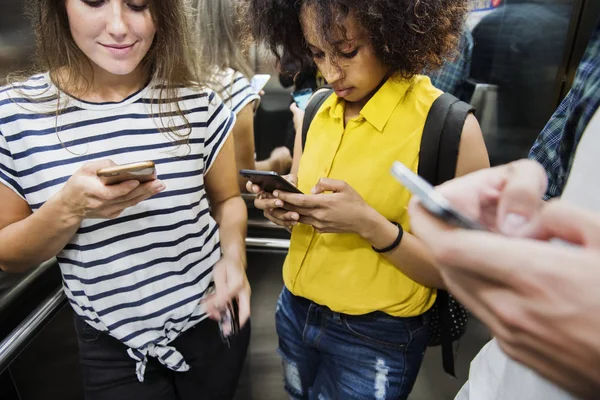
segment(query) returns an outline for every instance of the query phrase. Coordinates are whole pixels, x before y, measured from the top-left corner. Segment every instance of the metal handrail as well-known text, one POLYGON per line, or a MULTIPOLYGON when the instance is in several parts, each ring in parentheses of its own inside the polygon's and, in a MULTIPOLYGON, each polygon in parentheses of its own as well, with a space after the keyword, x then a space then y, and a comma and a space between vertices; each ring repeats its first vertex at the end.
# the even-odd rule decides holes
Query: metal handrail
POLYGON ((0 343, 0 373, 6 369, 18 354, 17 354, 40 328, 53 314, 56 309, 66 302, 66 297, 61 286, 59 287, 0 343))
POLYGON ((253 228, 260 228, 267 229, 280 230, 285 231, 286 229, 285 227, 277 225, 274 223, 270 221, 266 220, 261 220, 249 219, 248 222, 248 227, 253 228))
POLYGON ((19 297, 26 288, 30 286, 30 284, 38 278, 45 272, 51 268, 55 267, 58 268, 56 260, 54 258, 50 260, 43 263, 37 267, 33 269, 27 274, 23 276, 23 278, 18 281, 18 283, 11 288, 5 293, 0 296, 0 313, 17 298, 19 297))
POLYGON ((249 248, 258 248, 268 250, 289 250, 290 244, 290 239, 258 238, 246 238, 246 246, 249 248))

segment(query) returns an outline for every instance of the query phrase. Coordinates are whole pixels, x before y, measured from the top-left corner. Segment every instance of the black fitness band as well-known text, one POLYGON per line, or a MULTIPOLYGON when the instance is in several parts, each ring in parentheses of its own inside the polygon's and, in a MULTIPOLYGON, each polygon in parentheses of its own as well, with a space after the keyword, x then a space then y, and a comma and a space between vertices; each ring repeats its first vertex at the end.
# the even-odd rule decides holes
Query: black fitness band
POLYGON ((389 246, 383 249, 378 249, 372 246, 373 250, 377 253, 386 253, 390 252, 399 246, 401 242, 403 237, 404 231, 402 227, 399 223, 395 222, 391 223, 398 227, 399 231, 398 235, 393 243, 389 246))

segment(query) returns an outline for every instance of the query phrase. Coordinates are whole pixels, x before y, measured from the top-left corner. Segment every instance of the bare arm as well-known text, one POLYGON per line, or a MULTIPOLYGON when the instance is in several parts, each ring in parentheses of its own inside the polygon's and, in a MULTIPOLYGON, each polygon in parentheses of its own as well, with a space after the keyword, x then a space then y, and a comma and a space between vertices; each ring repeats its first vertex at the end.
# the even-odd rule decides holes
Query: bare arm
MULTIPOLYGON (((405 232, 400 246, 385 255, 388 259, 410 278, 426 286, 443 288, 444 284, 441 276, 437 268, 432 254, 423 241, 409 232, 405 232)), ((465 123, 461 139, 457 164, 456 176, 461 176, 477 170, 489 167, 489 158, 478 122, 474 116, 470 115, 465 123)), ((370 244, 377 248, 384 248, 393 243, 399 229, 374 210, 370 209, 371 215, 362 235, 370 244)))
POLYGON ((297 177, 299 169, 300 163, 301 158, 303 153, 302 136, 302 125, 304 116, 304 112, 298 108, 294 102, 290 108, 293 114, 293 119, 294 123, 295 135, 292 165, 290 175, 297 177))
MULTIPOLYGON (((297 177, 299 169, 300 163, 301 158, 303 153, 302 134, 302 130, 305 112, 297 107, 297 105, 293 102, 290 108, 293 114, 293 123, 295 131, 295 136, 293 157, 292 166, 290 174, 293 176, 297 177)), ((323 88, 316 91, 310 98, 309 103, 317 95, 330 89, 323 88)))
POLYGON ((216 320, 220 318, 220 309, 234 298, 238 300, 240 325, 244 325, 250 316, 250 287, 245 273, 246 263, 246 251, 245 242, 247 227, 247 210, 245 204, 240 195, 240 191, 236 181, 237 172, 234 166, 235 157, 234 142, 233 138, 229 137, 222 148, 205 178, 206 187, 211 205, 211 213, 218 224, 219 228, 222 257, 219 262, 215 265, 213 278, 216 290, 216 296, 212 297, 207 304, 209 315, 216 320))
POLYGON ((3 211, 0 217, 0 265, 3 270, 11 272, 23 272, 57 255, 65 246, 77 231, 84 218, 115 218, 125 209, 138 203, 165 189, 159 180, 142 184, 132 181, 110 186, 103 185, 95 174, 98 169, 115 165, 109 160, 86 163, 77 173, 73 175, 61 190, 47 201, 40 209, 33 214, 25 201, 4 185, 0 184, 0 207, 3 211))
POLYGON ((222 250, 224 256, 241 262, 244 267, 246 263, 245 241, 247 226, 247 210, 244 202, 240 195, 240 190, 236 183, 238 174, 234 167, 235 161, 234 139, 230 136, 219 153, 205 179, 207 190, 211 205, 211 213, 219 225, 222 250))
MULTIPOLYGON (((254 113, 254 103, 248 103, 237 115, 237 119, 232 132, 234 138, 235 148, 235 161, 238 169, 248 169, 264 171, 273 171, 281 173, 287 170, 291 161, 289 151, 286 147, 275 149, 267 160, 255 161, 254 113)), ((247 181, 236 172, 239 189, 244 191, 247 181)))
POLYGON ((76 232, 82 220, 70 213, 65 204, 57 198, 52 198, 41 207, 36 213, 32 213, 27 203, 20 197, 7 187, 0 184, 0 206, 3 211, 0 216, 0 264, 5 272, 23 272, 50 259, 58 254, 76 232))
MULTIPOLYGON (((236 123, 233 128, 232 134, 234 139, 235 149, 235 162, 238 169, 256 169, 254 154, 255 154, 254 135, 254 106, 252 102, 243 108, 237 115, 236 123)), ((238 183, 238 187, 241 189, 245 187, 246 181, 244 178, 236 174, 236 178, 238 183)))

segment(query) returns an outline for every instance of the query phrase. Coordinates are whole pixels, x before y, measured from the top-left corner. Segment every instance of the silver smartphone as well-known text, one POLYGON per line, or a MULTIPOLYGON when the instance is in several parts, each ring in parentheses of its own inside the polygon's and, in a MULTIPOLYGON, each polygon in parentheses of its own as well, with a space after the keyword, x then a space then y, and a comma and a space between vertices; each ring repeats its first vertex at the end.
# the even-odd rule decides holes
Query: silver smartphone
POLYGON ((415 195, 419 198, 420 203, 430 214, 444 222, 453 226, 465 229, 476 230, 487 230, 482 224, 464 215, 452 207, 449 201, 442 195, 434 189, 434 187, 403 164, 399 162, 395 162, 392 167, 391 173, 402 184, 415 195))

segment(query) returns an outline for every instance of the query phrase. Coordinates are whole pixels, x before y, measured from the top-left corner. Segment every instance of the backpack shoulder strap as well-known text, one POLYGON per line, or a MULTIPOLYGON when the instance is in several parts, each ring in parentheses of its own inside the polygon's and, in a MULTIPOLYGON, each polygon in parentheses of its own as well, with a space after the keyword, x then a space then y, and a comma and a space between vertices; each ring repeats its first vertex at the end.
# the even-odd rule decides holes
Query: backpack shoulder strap
POLYGON ((421 142, 418 174, 433 185, 438 185, 455 178, 458 154, 462 132, 467 116, 474 110, 470 105, 459 100, 450 94, 444 93, 434 102, 430 110, 425 124, 421 142))
MULTIPOLYGON (((463 129, 467 116, 475 110, 470 105, 459 100, 450 94, 444 93, 432 105, 425 124, 421 144, 419 159, 419 175, 435 186, 455 178, 460 142, 463 129)), ((456 376, 454 362, 453 344, 451 336, 451 329, 453 322, 449 307, 449 295, 446 291, 438 290, 437 301, 439 312, 441 334, 442 362, 444 370, 452 376, 456 376)))
POLYGON ((310 101, 306 108, 304 117, 303 121, 302 132, 302 149, 304 149, 307 137, 308 131, 312 122, 318 111, 326 100, 330 97, 333 92, 333 88, 328 90, 319 90, 313 97, 310 101))

